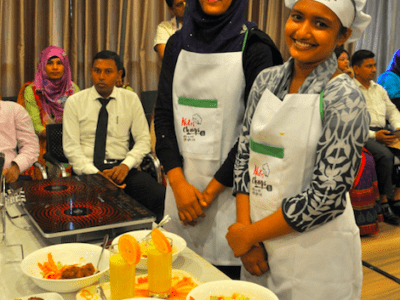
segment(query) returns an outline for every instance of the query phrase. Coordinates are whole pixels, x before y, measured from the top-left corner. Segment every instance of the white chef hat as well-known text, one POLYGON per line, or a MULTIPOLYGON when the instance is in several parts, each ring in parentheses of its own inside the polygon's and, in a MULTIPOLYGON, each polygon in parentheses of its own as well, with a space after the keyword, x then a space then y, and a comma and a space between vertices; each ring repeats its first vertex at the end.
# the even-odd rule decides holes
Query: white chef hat
MULTIPOLYGON (((359 39, 365 28, 367 27, 371 20, 371 16, 361 11, 365 5, 367 0, 313 0, 321 3, 325 5, 333 11, 337 15, 343 26, 352 29, 352 33, 347 42, 353 42, 359 39)), ((285 6, 291 9, 298 0, 285 0, 285 6)))

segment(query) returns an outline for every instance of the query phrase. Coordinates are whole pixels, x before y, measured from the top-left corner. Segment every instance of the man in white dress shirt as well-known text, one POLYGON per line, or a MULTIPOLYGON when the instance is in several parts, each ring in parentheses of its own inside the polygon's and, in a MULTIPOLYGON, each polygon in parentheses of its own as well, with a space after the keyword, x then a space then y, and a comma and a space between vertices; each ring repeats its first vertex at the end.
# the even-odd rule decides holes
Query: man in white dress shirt
POLYGON ((368 50, 360 50, 355 52, 352 58, 352 64, 355 75, 355 82, 365 96, 367 107, 371 117, 369 138, 364 147, 373 155, 376 167, 380 197, 382 205, 384 218, 385 222, 395 225, 400 225, 400 195, 400 183, 397 179, 395 183, 396 187, 393 193, 393 188, 392 177, 394 169, 394 156, 400 157, 400 150, 387 146, 396 141, 396 136, 387 128, 386 123, 388 121, 393 129, 400 129, 400 113, 390 99, 385 89, 381 86, 373 81, 377 71, 374 53, 368 50), (388 198, 393 198, 389 207, 388 198), (391 211, 393 210, 396 215, 391 211))
POLYGON ((126 185, 125 192, 157 215, 157 221, 162 217, 164 207, 165 187, 159 183, 147 173, 138 171, 137 168, 146 154, 150 152, 150 136, 147 121, 139 98, 136 93, 122 88, 115 87, 117 81, 122 74, 123 63, 119 55, 112 51, 104 50, 95 55, 92 65, 92 77, 94 85, 90 88, 81 91, 69 97, 65 106, 63 118, 63 144, 64 152, 77 175, 101 173, 119 185, 126 185), (129 149, 130 143, 130 133, 135 143, 132 149, 129 149))
POLYGON ((167 5, 169 10, 174 17, 169 21, 164 21, 159 24, 157 28, 157 32, 154 41, 154 49, 157 53, 161 59, 163 59, 164 53, 165 48, 168 40, 174 33, 182 27, 184 18, 184 13, 186 1, 184 0, 166 0, 167 5))

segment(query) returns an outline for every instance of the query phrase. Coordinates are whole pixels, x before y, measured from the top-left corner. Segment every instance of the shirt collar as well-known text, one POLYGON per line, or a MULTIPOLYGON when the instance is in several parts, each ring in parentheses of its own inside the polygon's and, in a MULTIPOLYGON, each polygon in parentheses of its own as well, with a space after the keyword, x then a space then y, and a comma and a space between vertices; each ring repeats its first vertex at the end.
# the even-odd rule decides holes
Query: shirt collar
MULTIPOLYGON (((97 100, 98 98, 102 98, 102 97, 97 91, 93 85, 91 89, 91 97, 93 100, 97 100)), ((108 98, 118 99, 118 88, 116 88, 115 85, 111 94, 110 94, 108 98)))
MULTIPOLYGON (((359 88, 367 89, 355 78, 353 78, 354 81, 359 88)), ((371 80, 370 83, 370 87, 368 88, 373 88, 378 84, 376 83, 375 82, 371 80)))

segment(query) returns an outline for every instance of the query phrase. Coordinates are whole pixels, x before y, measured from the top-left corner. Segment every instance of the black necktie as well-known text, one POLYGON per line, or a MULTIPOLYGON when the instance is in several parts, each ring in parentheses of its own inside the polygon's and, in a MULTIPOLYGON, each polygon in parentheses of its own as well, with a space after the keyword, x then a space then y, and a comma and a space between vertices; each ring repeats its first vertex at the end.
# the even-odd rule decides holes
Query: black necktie
POLYGON ((96 131, 94 149, 94 156, 93 160, 94 164, 97 168, 104 164, 106 145, 107 132, 108 120, 108 112, 106 108, 107 105, 112 98, 106 98, 108 99, 100 98, 96 98, 101 102, 102 106, 99 111, 98 120, 96 131))

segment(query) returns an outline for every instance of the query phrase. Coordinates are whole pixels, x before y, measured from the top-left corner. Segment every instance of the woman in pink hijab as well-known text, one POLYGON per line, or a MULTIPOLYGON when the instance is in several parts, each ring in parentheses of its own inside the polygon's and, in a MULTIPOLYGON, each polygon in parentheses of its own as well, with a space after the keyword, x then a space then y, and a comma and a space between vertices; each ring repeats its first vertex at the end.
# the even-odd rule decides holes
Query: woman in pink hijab
MULTIPOLYGON (((18 103, 25 107, 32 119, 35 131, 39 138, 40 150, 39 162, 45 167, 45 163, 43 156, 46 150, 46 125, 54 123, 62 123, 63 113, 65 103, 68 97, 81 89, 71 80, 71 71, 69 61, 65 52, 62 48, 55 46, 49 46, 42 51, 40 55, 37 71, 33 82, 28 82, 23 85, 18 96, 18 103)), ((41 179, 39 172, 34 174, 31 171, 30 175, 35 179, 41 179)))

